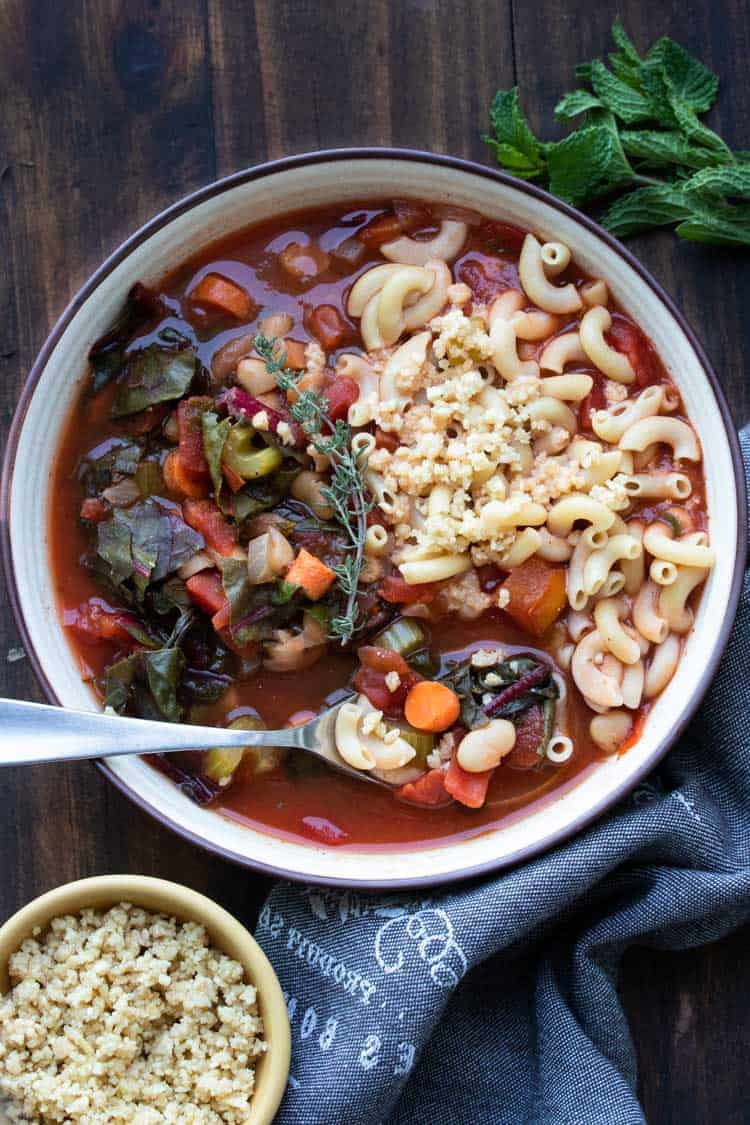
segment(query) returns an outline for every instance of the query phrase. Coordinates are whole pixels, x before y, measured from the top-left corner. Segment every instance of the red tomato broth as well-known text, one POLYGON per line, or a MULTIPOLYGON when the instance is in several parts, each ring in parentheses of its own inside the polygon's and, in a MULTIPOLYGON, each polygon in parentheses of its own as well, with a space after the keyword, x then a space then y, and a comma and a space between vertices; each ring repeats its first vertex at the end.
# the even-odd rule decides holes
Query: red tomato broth
MULTIPOLYGON (((426 809, 395 800, 387 790, 350 779, 315 764, 298 770, 292 765, 252 781, 240 775, 229 789, 220 793, 213 807, 222 814, 271 833, 298 840, 324 839, 332 846, 363 849, 394 848, 407 844, 423 846, 476 834, 514 819, 568 788, 604 756, 589 737, 587 727, 591 713, 574 690, 568 692, 567 727, 577 749, 565 765, 546 763, 531 772, 499 767, 492 778, 484 808, 469 811, 458 804, 426 809), (334 828, 315 828, 316 819, 334 828)), ((159 287, 165 316, 143 326, 132 343, 147 344, 166 323, 194 338, 200 361, 209 369, 212 355, 228 341, 252 331, 269 312, 290 312, 295 322, 289 336, 302 341, 313 339, 311 314, 318 306, 331 306, 345 315, 346 293, 358 275, 383 259, 373 244, 352 269, 333 257, 312 283, 297 282, 282 268, 276 255, 291 243, 315 240, 328 254, 381 214, 385 205, 366 204, 342 209, 333 207, 280 217, 232 234, 175 269, 159 287), (215 272, 245 289, 253 312, 247 324, 194 306, 188 296, 203 277, 215 272)), ((61 615, 103 592, 79 561, 90 548, 91 532, 78 518, 83 495, 76 473, 84 454, 107 439, 132 433, 138 419, 111 420, 108 409, 115 392, 114 383, 94 397, 86 389, 68 419, 53 469, 49 546, 53 577, 61 615)), ((330 695, 345 687, 357 665, 354 656, 338 653, 332 644, 324 658, 303 674, 259 672, 251 680, 235 681, 218 703, 193 708, 193 721, 222 724, 244 708, 256 708, 269 728, 282 727, 294 712, 319 709, 330 695)), ((454 277, 472 287, 475 300, 487 302, 504 289, 518 287, 516 234, 499 224, 470 225, 466 243, 453 267, 454 277)), ((519 650, 550 655, 544 643, 524 635, 505 614, 496 612, 472 623, 444 619, 431 626, 433 652, 457 652, 481 645, 513 645, 519 650)), ((93 642, 70 629, 68 636, 85 678, 96 682, 124 646, 113 641, 93 642)), ((706 526, 701 466, 681 465, 694 487, 686 506, 694 512, 697 526, 706 526)), ((645 340, 648 348, 648 382, 666 382, 665 371, 647 339, 624 313, 617 312, 617 324, 633 327, 628 339, 645 340)), ((652 520, 673 502, 643 504, 633 512, 652 520)), ((564 276, 578 284, 589 279, 572 265, 564 276)), ((360 350, 346 341, 340 350, 360 350)))

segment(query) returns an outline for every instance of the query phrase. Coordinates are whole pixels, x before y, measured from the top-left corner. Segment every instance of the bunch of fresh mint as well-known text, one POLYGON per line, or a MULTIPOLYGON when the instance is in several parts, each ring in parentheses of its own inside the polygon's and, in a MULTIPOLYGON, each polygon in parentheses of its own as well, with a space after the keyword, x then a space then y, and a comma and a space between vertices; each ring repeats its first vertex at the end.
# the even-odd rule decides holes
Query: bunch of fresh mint
POLYGON ((618 196, 601 215, 601 223, 620 238, 643 230, 675 224, 680 238, 729 245, 750 245, 750 152, 733 152, 725 142, 699 119, 715 102, 719 78, 670 38, 659 38, 642 59, 618 21, 611 30, 617 49, 609 55, 609 69, 600 58, 577 66, 576 76, 586 87, 565 94, 554 109, 558 120, 568 122, 583 114, 582 125, 560 141, 546 143, 536 139, 519 106, 518 88, 497 92, 490 112, 494 136, 485 137, 500 164, 517 177, 539 181, 553 193, 576 207, 586 208, 607 196, 618 196))

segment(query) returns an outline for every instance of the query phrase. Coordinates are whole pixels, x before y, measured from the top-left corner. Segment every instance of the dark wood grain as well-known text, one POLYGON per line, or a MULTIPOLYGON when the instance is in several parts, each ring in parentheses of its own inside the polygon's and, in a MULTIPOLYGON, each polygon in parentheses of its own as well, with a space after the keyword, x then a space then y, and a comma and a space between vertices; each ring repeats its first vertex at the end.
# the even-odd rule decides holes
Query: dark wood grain
MULTIPOLYGON (((572 0, 467 0, 402 0, 390 3, 355 0, 221 0, 56 2, 52 0, 0 0, 0 422, 4 436, 26 371, 50 326, 78 285, 121 238, 150 215, 201 183, 264 158, 317 147, 390 142, 488 160, 481 138, 493 90, 518 82, 534 126, 554 136, 551 110, 561 92, 572 85, 575 62, 605 52, 611 18, 617 12, 641 47, 663 33, 682 40, 721 75, 723 93, 712 122, 736 147, 750 148, 750 87, 745 74, 750 45, 750 15, 744 0, 686 0, 655 4, 634 0, 583 5, 572 0)), ((0 772, 0 920, 41 891, 69 879, 99 872, 136 871, 174 878, 209 892, 245 921, 252 922, 267 885, 263 880, 205 855, 168 834, 123 799, 91 765, 0 772)), ((634 949, 626 957, 621 987, 639 1053, 641 1094, 648 1120, 662 1125, 747 1122, 750 975, 746 931, 704 949, 674 955, 634 949)), ((633 248, 676 299, 703 338, 727 389, 738 423, 750 415, 750 394, 743 364, 750 351, 750 257, 687 246, 668 234, 634 240, 633 248)), ((13 697, 40 698, 26 659, 13 660, 19 641, 0 588, 0 691, 13 697)))

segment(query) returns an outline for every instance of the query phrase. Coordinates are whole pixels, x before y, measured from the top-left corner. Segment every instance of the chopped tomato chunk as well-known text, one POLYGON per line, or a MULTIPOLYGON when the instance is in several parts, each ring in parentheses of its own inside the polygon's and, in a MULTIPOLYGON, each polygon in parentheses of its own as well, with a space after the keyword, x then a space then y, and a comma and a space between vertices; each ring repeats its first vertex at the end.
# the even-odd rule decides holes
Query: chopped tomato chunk
POLYGON ((186 586, 191 598, 200 609, 213 616, 223 609, 227 602, 220 575, 218 570, 212 569, 199 572, 186 581, 186 586))
POLYGON ((637 382, 641 387, 653 382, 659 367, 659 362, 651 342, 639 327, 615 312, 612 325, 608 335, 609 342, 614 348, 627 356, 635 372, 637 382))
POLYGON ((565 575, 564 569, 552 566, 533 556, 524 563, 511 571, 501 588, 510 596, 503 608, 523 630, 536 636, 543 636, 562 611, 566 602, 565 575))
POLYGON ((378 249, 382 244, 399 238, 403 232, 400 222, 396 214, 378 216, 357 232, 357 238, 370 249, 378 249))
POLYGON ((498 221, 488 221, 482 225, 481 232, 484 238, 497 244, 502 248, 514 254, 519 254, 527 233, 524 230, 511 224, 498 221))
POLYGON ((109 516, 110 509, 106 502, 97 497, 85 499, 82 503, 80 511, 80 518, 91 523, 100 523, 109 516))
POLYGON ((446 771, 440 768, 434 768, 412 782, 408 782, 395 790, 395 795, 405 801, 416 804, 429 806, 446 803, 450 798, 445 786, 446 771))
POLYGON ((231 555, 237 543, 237 532, 225 519, 215 501, 203 499, 197 500, 187 498, 183 503, 183 515, 186 523, 202 535, 208 548, 223 556, 231 555))
POLYGON ((455 753, 445 774, 445 789, 456 801, 470 808, 478 808, 482 807, 486 799, 490 779, 495 770, 488 770, 476 773, 467 771, 460 766, 455 753))
POLYGON ((88 641, 104 641, 128 643, 135 645, 136 641, 125 623, 131 620, 135 626, 136 621, 123 612, 111 609, 100 599, 92 598, 75 610, 65 611, 64 621, 66 626, 72 628, 88 641))
POLYGON ((357 655, 362 665, 377 671, 385 673, 394 671, 403 676, 413 674, 404 657, 394 650, 388 649, 373 645, 367 645, 358 649, 357 655))
POLYGON ((328 386, 324 393, 329 405, 328 414, 332 421, 345 420, 350 406, 358 400, 360 388, 354 380, 346 376, 341 376, 328 386))
POLYGON ((206 396, 196 396, 180 401, 177 412, 179 443, 178 447, 182 468, 189 477, 200 480, 205 479, 210 474, 204 450, 202 428, 202 416, 205 411, 212 409, 215 405, 214 401, 206 396))
POLYGON ((378 426, 375 430, 376 448, 385 448, 390 452, 394 452, 398 448, 399 442, 398 436, 394 433, 381 430, 378 426))
POLYGON ((383 599, 389 602, 401 604, 414 604, 419 602, 428 603, 434 600, 442 587, 442 583, 438 582, 415 584, 408 584, 399 574, 388 575, 381 581, 378 592, 383 599))
POLYGON ((607 401, 604 389, 604 378, 598 373, 591 373, 594 380, 590 393, 580 402, 578 417, 580 429, 587 432, 592 432, 591 423, 593 412, 606 408, 607 401))
POLYGON ((499 258, 486 258, 481 261, 474 259, 467 259, 461 262, 457 270, 458 280, 469 286, 475 300, 484 304, 488 303, 502 291, 519 287, 517 270, 515 264, 499 258))
POLYGON ((245 289, 236 283, 218 274, 209 273, 202 278, 188 296, 193 303, 233 317, 239 320, 249 320, 253 309, 253 302, 245 289))
POLYGON ((324 350, 331 351, 354 339, 354 334, 353 330, 336 307, 330 304, 322 304, 314 308, 307 318, 307 327, 311 334, 316 337, 324 350))
POLYGON ((519 770, 527 770, 538 766, 542 760, 539 753, 539 749, 544 733, 544 720, 541 706, 535 704, 526 710, 515 720, 516 732, 516 740, 511 752, 503 759, 503 766, 519 770))
POLYGON ((423 678, 410 668, 399 654, 373 646, 366 646, 357 651, 362 665, 354 677, 353 684, 356 690, 367 696, 372 705, 393 717, 403 717, 405 701, 410 689, 423 678), (391 691, 386 682, 386 676, 393 671, 397 672, 401 680, 395 691, 391 691))

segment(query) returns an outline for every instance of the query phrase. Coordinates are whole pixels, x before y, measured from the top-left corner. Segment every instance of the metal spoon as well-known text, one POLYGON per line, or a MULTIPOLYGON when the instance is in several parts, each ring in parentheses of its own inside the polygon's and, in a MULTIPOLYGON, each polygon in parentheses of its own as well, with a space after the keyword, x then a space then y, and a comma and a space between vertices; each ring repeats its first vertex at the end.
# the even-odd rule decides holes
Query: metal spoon
POLYGON ((116 716, 100 712, 88 712, 23 701, 0 699, 0 765, 17 765, 189 750, 249 746, 290 747, 310 753, 349 776, 392 788, 391 784, 364 771, 355 770, 346 764, 335 748, 334 727, 338 710, 345 700, 302 725, 274 731, 252 731, 163 722, 116 716))

